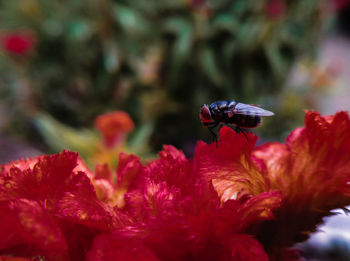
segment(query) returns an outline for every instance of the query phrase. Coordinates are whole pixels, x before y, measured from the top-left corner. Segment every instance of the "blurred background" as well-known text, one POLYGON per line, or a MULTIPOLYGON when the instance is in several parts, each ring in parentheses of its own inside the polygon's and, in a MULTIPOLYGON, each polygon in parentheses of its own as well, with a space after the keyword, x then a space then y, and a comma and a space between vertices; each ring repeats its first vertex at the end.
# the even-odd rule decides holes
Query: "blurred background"
MULTIPOLYGON (((0 0, 0 164, 16 159, 57 152, 65 148, 78 151, 90 167, 107 162, 113 168, 116 164, 117 153, 124 151, 137 154, 145 159, 153 157, 163 144, 173 144, 191 157, 198 140, 212 141, 210 133, 202 127, 198 117, 200 105, 218 100, 235 100, 250 104, 259 104, 274 112, 275 116, 264 119, 264 124, 254 131, 259 137, 259 142, 283 141, 292 129, 303 125, 304 109, 315 109, 324 114, 332 114, 339 110, 350 110, 350 0, 164 0, 160 1, 142 0, 133 1, 121 0, 0 0)), ((350 260, 350 238, 344 231, 333 240, 330 234, 328 242, 321 244, 314 240, 305 245, 309 260, 350 260), (339 252, 340 247, 345 256, 331 257, 332 248, 339 252), (327 243, 330 251, 312 251, 318 246, 325 250, 327 243)))

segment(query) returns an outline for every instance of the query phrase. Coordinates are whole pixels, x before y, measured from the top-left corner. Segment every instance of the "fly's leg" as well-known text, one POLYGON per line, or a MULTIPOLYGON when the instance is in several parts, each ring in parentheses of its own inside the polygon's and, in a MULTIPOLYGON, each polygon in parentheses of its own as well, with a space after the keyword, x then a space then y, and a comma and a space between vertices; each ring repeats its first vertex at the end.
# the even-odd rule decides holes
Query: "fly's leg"
POLYGON ((242 132, 247 140, 248 141, 249 140, 247 134, 246 136, 246 132, 244 130, 237 126, 236 128, 236 132, 238 133, 242 132))
POLYGON ((214 123, 212 126, 208 126, 208 130, 210 131, 213 136, 216 143, 216 148, 218 148, 218 141, 216 133, 212 130, 216 127, 217 127, 218 123, 214 123))

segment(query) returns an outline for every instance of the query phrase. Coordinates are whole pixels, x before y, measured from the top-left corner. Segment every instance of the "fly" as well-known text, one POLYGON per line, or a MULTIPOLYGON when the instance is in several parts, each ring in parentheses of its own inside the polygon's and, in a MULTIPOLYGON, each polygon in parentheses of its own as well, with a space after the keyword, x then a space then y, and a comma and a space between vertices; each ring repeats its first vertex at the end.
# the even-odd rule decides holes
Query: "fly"
POLYGON ((208 106, 207 104, 202 105, 200 111, 200 119, 203 125, 203 126, 207 127, 214 137, 217 145, 217 136, 213 130, 216 127, 220 124, 227 125, 234 125, 236 126, 235 130, 237 133, 242 132, 248 141, 248 137, 245 132, 242 128, 255 128, 261 125, 263 116, 270 116, 274 115, 274 113, 256 106, 242 103, 231 100, 232 101, 217 101, 212 103, 208 106))

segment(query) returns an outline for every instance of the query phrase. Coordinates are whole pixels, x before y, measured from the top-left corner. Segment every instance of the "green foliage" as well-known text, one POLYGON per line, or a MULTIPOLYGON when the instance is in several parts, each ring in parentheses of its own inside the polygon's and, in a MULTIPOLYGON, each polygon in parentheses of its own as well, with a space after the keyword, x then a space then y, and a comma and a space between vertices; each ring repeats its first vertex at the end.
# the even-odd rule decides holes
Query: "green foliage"
POLYGON ((54 152, 61 151, 67 149, 74 151, 78 151, 81 156, 86 159, 90 159, 97 149, 96 149, 99 138, 98 134, 89 129, 79 129, 79 130, 71 128, 62 124, 50 116, 45 114, 38 114, 35 120, 36 124, 38 127, 46 142, 47 142, 54 152))
MULTIPOLYGON (((279 104, 272 99, 281 89, 291 67, 299 56, 312 53, 315 40, 319 32, 321 18, 320 1, 312 0, 274 1, 282 3, 280 12, 271 15, 268 10, 269 0, 221 0, 203 1, 169 0, 158 1, 142 0, 133 1, 119 0, 64 0, 13 0, 0 2, 0 22, 7 31, 23 28, 34 31, 38 43, 35 54, 24 63, 11 62, 7 59, 0 60, 1 77, 14 81, 24 78, 29 81, 34 94, 29 98, 38 111, 45 111, 64 123, 75 127, 90 126, 93 119, 100 113, 118 108, 129 112, 138 126, 153 124, 154 133, 151 142, 156 149, 163 143, 171 143, 182 147, 201 136, 197 132, 207 133, 201 127, 198 118, 199 105, 221 99, 233 99, 248 103, 260 103, 277 111, 279 104), (6 73, 10 70, 12 77, 6 73)), ((275 134, 281 136, 282 129, 275 134)), ((23 115, 27 115, 26 110, 22 110, 23 115)))

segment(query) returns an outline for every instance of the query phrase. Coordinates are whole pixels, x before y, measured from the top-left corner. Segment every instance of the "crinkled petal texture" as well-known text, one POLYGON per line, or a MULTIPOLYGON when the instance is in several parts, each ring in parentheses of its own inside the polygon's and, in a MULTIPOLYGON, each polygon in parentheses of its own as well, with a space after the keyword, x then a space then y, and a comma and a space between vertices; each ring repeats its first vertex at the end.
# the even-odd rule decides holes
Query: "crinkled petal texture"
MULTIPOLYGON (((0 261, 33 261, 33 259, 31 258, 14 257, 5 256, 0 256, 0 261)), ((37 257, 40 258, 40 256, 37 257)), ((38 260, 40 260, 39 258, 38 260)))
POLYGON ((194 160, 196 167, 203 177, 211 180, 215 188, 223 201, 244 197, 244 195, 255 195, 269 190, 269 181, 266 173, 266 169, 260 164, 256 164, 255 158, 250 155, 258 137, 248 132, 248 141, 242 134, 238 135, 231 129, 224 126, 220 131, 220 140, 217 149, 215 144, 207 144, 203 142, 199 142, 196 148, 194 160))
POLYGON ((0 175, 0 221, 2 229, 0 229, 0 255, 24 257, 31 257, 42 255, 49 260, 82 260, 85 250, 91 243, 92 239, 96 233, 101 232, 128 222, 125 215, 119 214, 108 205, 98 200, 93 186, 88 175, 80 170, 85 168, 78 165, 78 153, 64 151, 59 154, 39 157, 34 159, 24 160, 9 163, 3 166, 0 175))
POLYGON ((305 117, 305 127, 297 129, 290 134, 285 144, 277 143, 270 143, 254 148, 255 139, 250 134, 248 142, 227 127, 221 129, 218 149, 214 149, 214 144, 199 143, 196 150, 195 161, 197 167, 202 176, 212 181, 215 189, 224 201, 234 198, 243 200, 247 197, 255 197, 265 192, 280 191, 282 195, 282 201, 279 207, 265 214, 270 215, 274 214, 276 218, 254 227, 257 237, 269 253, 272 260, 282 260, 285 248, 291 246, 297 242, 305 240, 310 232, 314 231, 324 216, 330 215, 332 209, 345 207, 350 204, 350 122, 348 114, 344 112, 340 112, 333 116, 323 117, 318 113, 308 111, 305 117))
POLYGON ((0 230, 0 256, 6 258, 30 258, 41 257, 46 260, 267 260, 267 256, 261 244, 251 234, 244 232, 250 225, 271 218, 272 209, 279 206, 280 192, 265 192, 253 198, 242 200, 230 199, 223 203, 209 180, 201 179, 194 164, 180 151, 171 146, 166 146, 159 154, 159 158, 143 167, 139 158, 133 155, 121 154, 115 182, 107 166, 96 167, 96 174, 91 173, 81 161, 76 153, 64 151, 59 154, 14 162, 2 166, 0 178, 0 222, 7 225, 0 230))
POLYGON ((48 213, 35 201, 24 199, 18 199, 11 201, 0 201, 0 208, 1 214, 0 221, 2 225, 2 229, 0 231, 0 248, 3 253, 13 254, 12 251, 19 252, 35 256, 35 254, 43 253, 49 255, 56 255, 62 258, 64 257, 67 250, 67 246, 66 241, 59 227, 48 213), (17 248, 21 245, 21 249, 17 248))
POLYGON ((261 240, 266 241, 265 245, 273 252, 279 252, 282 247, 291 243, 305 240, 310 232, 314 231, 324 216, 331 215, 331 210, 337 208, 343 208, 350 204, 350 121, 347 112, 340 112, 333 116, 323 117, 318 112, 306 112, 304 128, 298 128, 289 135, 286 144, 269 144, 256 148, 253 155, 262 160, 267 166, 271 188, 280 189, 284 196, 282 207, 276 213, 276 220, 267 225, 260 233, 261 240), (267 239, 265 233, 273 230, 278 240, 267 239))
POLYGON ((0 258, 7 260, 39 257, 44 260, 86 260, 90 261, 109 260, 148 260, 152 261, 207 260, 269 260, 286 260, 296 253, 285 249, 305 239, 332 209, 350 205, 350 121, 347 113, 341 112, 333 116, 323 117, 315 112, 306 112, 305 128, 299 128, 292 132, 285 143, 270 143, 254 148, 257 137, 249 133, 247 138, 226 127, 221 128, 218 148, 213 144, 198 143, 193 161, 187 159, 182 152, 171 146, 164 146, 157 159, 143 165, 136 155, 120 154, 115 177, 106 165, 97 166, 95 174, 90 171, 75 153, 67 151, 54 155, 13 162, 2 166, 0 179, 0 258))
MULTIPOLYGON (((125 210, 133 218, 134 223, 129 226, 118 228, 109 233, 102 234, 95 239, 92 249, 88 255, 88 260, 199 260, 267 260, 267 256, 260 243, 252 236, 242 231, 250 224, 268 219, 271 206, 277 206, 269 203, 267 199, 276 197, 275 203, 280 198, 280 194, 270 195, 266 193, 259 198, 249 199, 243 202, 236 200, 229 200, 223 204, 210 182, 200 179, 192 162, 187 159, 182 152, 171 146, 165 146, 159 154, 159 158, 147 164, 142 170, 136 182, 126 194, 126 206, 125 210)), ((127 166, 124 161, 123 165, 127 166)))

